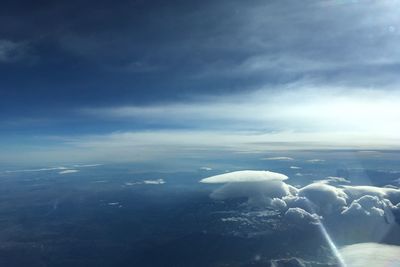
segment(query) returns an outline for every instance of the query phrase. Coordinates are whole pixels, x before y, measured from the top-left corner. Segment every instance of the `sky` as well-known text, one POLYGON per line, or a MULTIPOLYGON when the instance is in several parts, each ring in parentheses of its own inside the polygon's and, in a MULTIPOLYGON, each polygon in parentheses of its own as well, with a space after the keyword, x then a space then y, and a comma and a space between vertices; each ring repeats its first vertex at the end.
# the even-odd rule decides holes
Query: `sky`
POLYGON ((205 153, 211 154, 302 149, 399 149, 400 111, 399 107, 400 29, 399 13, 400 1, 390 0, 375 1, 341 0, 310 1, 280 0, 160 1, 23 1, 2 1, 0 15, 0 161, 6 164, 25 163, 33 164, 56 161, 159 161, 168 158, 192 158, 205 153))

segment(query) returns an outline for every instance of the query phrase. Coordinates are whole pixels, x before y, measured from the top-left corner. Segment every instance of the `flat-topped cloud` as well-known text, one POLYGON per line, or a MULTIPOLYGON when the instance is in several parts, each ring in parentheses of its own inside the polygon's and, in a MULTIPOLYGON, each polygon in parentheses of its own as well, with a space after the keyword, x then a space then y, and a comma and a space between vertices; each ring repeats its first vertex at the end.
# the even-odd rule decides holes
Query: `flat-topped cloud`
POLYGON ((217 175, 202 179, 200 182, 203 183, 228 183, 249 182, 254 182, 277 181, 282 181, 288 179, 286 175, 279 173, 268 171, 266 171, 242 170, 244 171, 238 171, 217 175))

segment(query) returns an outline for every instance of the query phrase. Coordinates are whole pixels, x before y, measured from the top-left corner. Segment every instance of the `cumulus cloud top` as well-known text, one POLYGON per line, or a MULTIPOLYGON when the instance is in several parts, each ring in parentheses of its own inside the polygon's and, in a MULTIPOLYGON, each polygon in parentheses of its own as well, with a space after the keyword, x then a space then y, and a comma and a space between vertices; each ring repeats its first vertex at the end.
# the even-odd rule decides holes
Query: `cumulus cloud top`
POLYGON ((200 182, 203 183, 235 183, 254 182, 277 181, 282 181, 288 179, 286 175, 279 173, 267 171, 242 170, 244 171, 237 171, 224 174, 217 175, 202 179, 200 182))
POLYGON ((340 209, 347 204, 346 200, 347 196, 342 189, 323 183, 313 183, 304 187, 299 190, 299 196, 307 198, 311 203, 315 205, 315 209, 325 213, 330 213, 334 209, 340 209))
MULTIPOLYGON (((379 220, 387 224, 391 224, 395 223, 395 218, 392 212, 398 208, 392 204, 390 200, 380 198, 376 196, 364 195, 358 199, 354 200, 351 204, 342 211, 342 215, 353 217, 363 217, 363 223, 365 224, 370 223, 374 221, 379 220)), ((386 230, 381 228, 380 230, 386 230)))
POLYGON ((343 191, 350 197, 354 199, 360 198, 361 197, 365 195, 378 196, 376 197, 388 199, 394 204, 396 204, 400 202, 400 189, 393 188, 387 187, 365 186, 351 186, 345 185, 347 186, 343 186, 343 191))
POLYGON ((312 214, 300 208, 290 208, 285 212, 284 217, 285 219, 290 221, 292 223, 298 224, 311 223, 315 224, 319 222, 320 217, 316 214, 314 213, 312 214))

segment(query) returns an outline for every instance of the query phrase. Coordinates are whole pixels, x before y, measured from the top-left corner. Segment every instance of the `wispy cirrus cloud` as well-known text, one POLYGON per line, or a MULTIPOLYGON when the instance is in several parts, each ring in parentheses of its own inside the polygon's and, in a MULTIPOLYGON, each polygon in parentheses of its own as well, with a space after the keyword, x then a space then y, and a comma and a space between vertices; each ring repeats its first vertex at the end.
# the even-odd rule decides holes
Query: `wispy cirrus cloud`
POLYGON ((27 44, 23 42, 17 42, 5 39, 0 39, 0 63, 10 63, 19 61, 27 57, 28 55, 28 49, 29 51, 27 44))

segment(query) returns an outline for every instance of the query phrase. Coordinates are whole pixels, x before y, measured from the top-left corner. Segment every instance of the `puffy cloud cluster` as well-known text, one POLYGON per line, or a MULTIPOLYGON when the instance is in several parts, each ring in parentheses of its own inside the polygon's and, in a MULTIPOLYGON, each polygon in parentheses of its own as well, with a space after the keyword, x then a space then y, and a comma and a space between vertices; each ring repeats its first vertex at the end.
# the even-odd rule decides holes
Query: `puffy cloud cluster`
POLYGON ((368 195, 376 196, 382 199, 387 199, 391 201, 392 203, 396 204, 400 202, 400 190, 396 188, 386 187, 364 186, 342 186, 344 187, 344 191, 349 197, 354 199, 356 198, 360 198, 361 196, 368 195))
POLYGON ((286 183, 287 176, 277 173, 265 171, 238 171, 202 179, 201 183, 223 183, 224 185, 211 193, 211 198, 218 200, 226 200, 234 198, 247 198, 246 204, 252 207, 264 207, 280 211, 284 220, 293 224, 318 223, 322 220, 331 225, 342 225, 344 230, 348 225, 359 226, 362 220, 362 227, 376 233, 376 238, 381 238, 396 221, 393 212, 400 210, 400 190, 392 187, 358 186, 350 186, 348 180, 338 177, 329 177, 324 180, 317 181, 298 189, 286 183), (375 231, 376 227, 380 231, 375 231), (344 183, 348 185, 339 185, 344 183))
POLYGON ((347 215, 364 215, 371 216, 369 215, 379 216, 383 216, 385 213, 384 209, 388 207, 389 205, 387 201, 381 200, 376 196, 366 195, 360 198, 353 201, 350 206, 345 209, 342 213, 342 214, 347 215))
POLYGON ((342 189, 323 183, 313 183, 300 189, 298 195, 299 197, 303 197, 309 200, 312 207, 316 212, 323 213, 330 213, 334 211, 341 210, 347 204, 346 200, 347 196, 342 189))
POLYGON ((290 208, 285 212, 284 217, 286 219, 291 223, 293 223, 297 225, 301 225, 307 223, 311 223, 316 224, 319 222, 320 218, 317 214, 313 213, 312 214, 299 207, 295 207, 297 208, 290 208))

